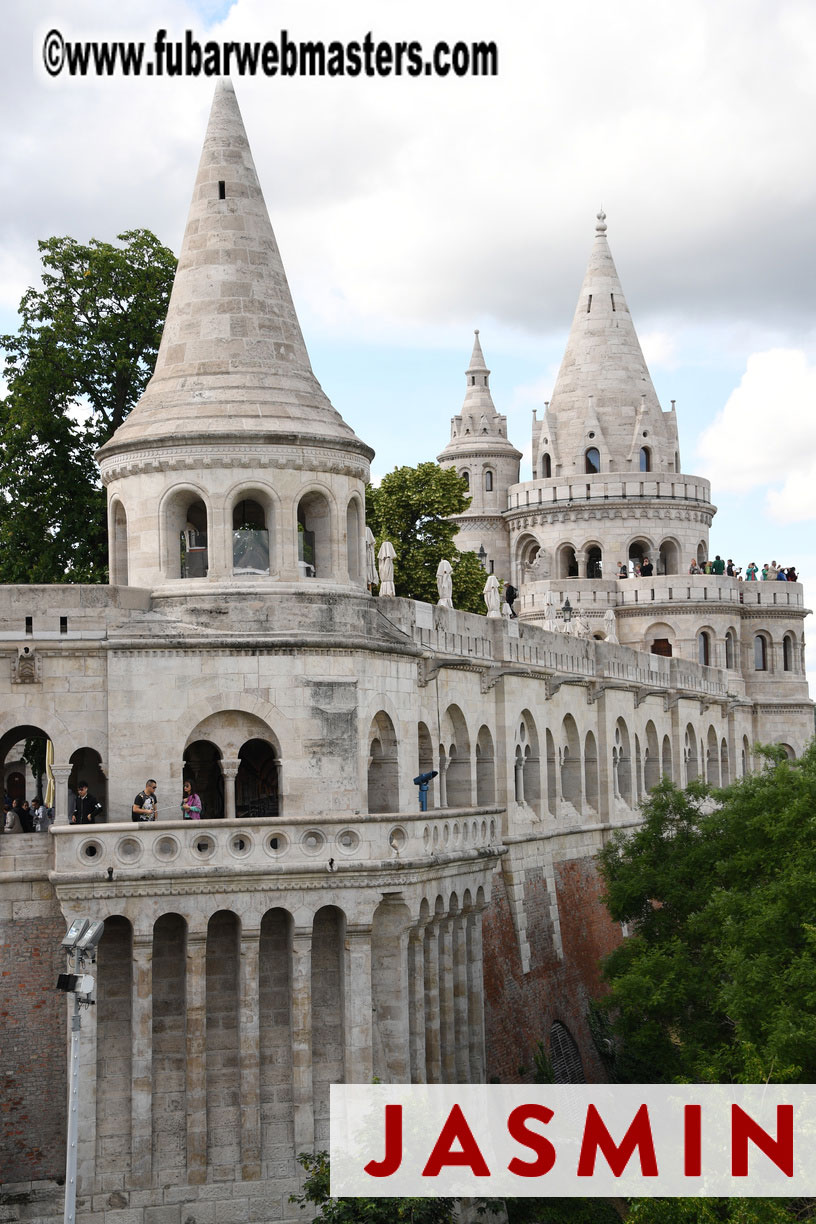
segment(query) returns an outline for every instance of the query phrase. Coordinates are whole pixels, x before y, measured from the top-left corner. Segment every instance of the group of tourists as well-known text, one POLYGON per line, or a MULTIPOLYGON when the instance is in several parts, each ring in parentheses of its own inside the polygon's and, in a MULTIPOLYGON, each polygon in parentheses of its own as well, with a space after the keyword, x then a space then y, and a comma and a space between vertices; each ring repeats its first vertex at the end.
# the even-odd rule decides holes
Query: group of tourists
MULTIPOLYGON (((0 822, 0 833, 19 833, 48 832, 54 820, 54 809, 46 806, 40 796, 31 803, 26 800, 12 799, 6 794, 3 803, 3 818, 0 822)), ((73 806, 69 803, 71 824, 84 825, 98 823, 104 815, 103 806, 89 790, 86 780, 79 780, 73 806)), ((143 789, 134 799, 132 806, 132 821, 139 823, 156 820, 158 809, 155 779, 148 779, 143 789)), ((183 783, 183 793, 180 805, 182 820, 198 820, 202 818, 202 802, 195 790, 192 782, 188 780, 183 783)))
POLYGON ((53 809, 47 807, 40 796, 32 802, 16 798, 12 799, 5 793, 3 803, 3 818, 0 824, 0 833, 20 833, 47 832, 53 822, 54 816, 53 809))
MULTIPOLYGON (((744 581, 779 581, 798 582, 798 576, 794 567, 780 567, 774 560, 770 565, 766 564, 760 569, 753 560, 745 569, 744 581)), ((723 575, 743 581, 742 567, 734 565, 732 558, 725 561, 717 554, 713 560, 700 562, 693 557, 689 566, 689 574, 702 574, 723 575)))
POLYGON ((654 566, 647 554, 641 560, 635 559, 631 560, 628 567, 625 562, 617 562, 617 575, 619 579, 627 579, 631 576, 636 578, 645 577, 652 577, 654 574, 654 566))

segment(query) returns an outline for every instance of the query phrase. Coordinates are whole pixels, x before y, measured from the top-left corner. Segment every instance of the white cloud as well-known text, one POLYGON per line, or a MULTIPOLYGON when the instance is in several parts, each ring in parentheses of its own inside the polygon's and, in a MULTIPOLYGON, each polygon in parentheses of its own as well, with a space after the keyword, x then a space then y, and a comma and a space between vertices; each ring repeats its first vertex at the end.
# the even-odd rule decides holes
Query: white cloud
POLYGON ((647 331, 639 334, 641 348, 648 366, 661 366, 667 369, 672 369, 676 368, 675 353, 675 344, 673 336, 668 331, 647 331))
POLYGON ((768 490, 766 501, 768 512, 779 522, 796 522, 816 516, 816 368, 802 350, 776 349, 749 356, 743 378, 714 422, 699 438, 698 452, 715 489, 723 491, 744 491, 765 486, 779 486, 768 490))

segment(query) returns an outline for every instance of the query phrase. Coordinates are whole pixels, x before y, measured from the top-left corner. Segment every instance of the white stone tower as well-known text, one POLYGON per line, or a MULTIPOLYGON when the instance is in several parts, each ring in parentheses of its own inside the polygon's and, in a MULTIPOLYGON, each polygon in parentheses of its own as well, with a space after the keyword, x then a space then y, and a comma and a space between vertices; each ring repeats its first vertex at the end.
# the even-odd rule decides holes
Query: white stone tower
POLYGON ((554 391, 543 419, 534 423, 533 442, 534 479, 513 489, 508 514, 512 544, 512 569, 519 587, 536 561, 536 578, 614 578, 620 565, 638 562, 649 555, 656 574, 685 572, 691 557, 703 559, 708 555, 708 532, 714 512, 708 481, 681 473, 675 412, 661 410, 639 343, 607 241, 605 213, 597 217, 595 239, 554 391))
POLYGON ((312 370, 231 83, 221 81, 216 89, 155 372, 140 402, 98 455, 109 506, 111 582, 180 594, 179 583, 193 584, 198 593, 240 583, 263 586, 302 582, 364 591, 364 492, 373 451, 356 436, 328 401, 312 370))
POLYGON ((470 362, 466 374, 466 392, 461 413, 451 419, 451 440, 437 458, 442 467, 452 467, 468 481, 471 503, 466 512, 454 519, 460 528, 455 542, 460 551, 483 552, 486 571, 509 580, 510 572, 509 539, 502 515, 507 506, 509 488, 518 482, 521 454, 507 439, 506 417, 496 412, 489 386, 489 372, 482 351, 477 328, 470 362))

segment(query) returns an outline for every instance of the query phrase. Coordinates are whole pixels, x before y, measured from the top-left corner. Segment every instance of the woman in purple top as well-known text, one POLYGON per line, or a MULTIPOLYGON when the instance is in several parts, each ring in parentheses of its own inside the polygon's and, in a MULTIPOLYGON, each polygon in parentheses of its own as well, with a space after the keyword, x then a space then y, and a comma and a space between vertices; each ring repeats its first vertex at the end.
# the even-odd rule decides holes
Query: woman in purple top
POLYGON ((201 811, 202 807, 200 798, 193 790, 191 781, 185 781, 183 787, 183 798, 181 804, 182 811, 184 819, 201 819, 201 811))

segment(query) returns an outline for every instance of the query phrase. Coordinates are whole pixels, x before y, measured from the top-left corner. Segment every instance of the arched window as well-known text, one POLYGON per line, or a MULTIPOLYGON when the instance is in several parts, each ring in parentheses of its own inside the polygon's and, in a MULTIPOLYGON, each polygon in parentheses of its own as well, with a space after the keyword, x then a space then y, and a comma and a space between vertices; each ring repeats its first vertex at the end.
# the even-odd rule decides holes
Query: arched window
POLYGON ((649 447, 642 447, 640 450, 639 462, 640 472, 651 472, 651 452, 649 447))
POLYGON ((543 455, 541 462, 541 474, 542 478, 550 478, 552 474, 552 468, 551 457, 548 453, 543 455))
POLYGON ((710 666, 711 660, 711 645, 710 636, 707 631, 701 631, 698 635, 698 659, 699 663, 706 666, 710 666))
POLYGON ((111 565, 111 585, 128 585, 127 526, 127 516, 123 504, 118 500, 112 505, 111 516, 111 545, 110 549, 111 565))
POLYGON ((783 671, 794 671, 793 660, 793 641, 791 636, 786 634, 783 639, 783 671))
POLYGON ((728 630, 725 637, 725 660, 726 668, 732 671, 736 666, 736 638, 733 630, 728 630))
POLYGON ((767 671, 767 643, 765 638, 762 634, 757 634, 754 639, 754 666, 756 671, 767 671))
POLYGON ((600 472, 600 455, 597 448, 591 447, 585 451, 585 472, 592 474, 600 472))
POLYGON ((470 481, 469 472, 466 470, 460 473, 461 478, 464 480, 466 488, 470 489, 470 481))
POLYGON ((235 504, 233 511, 233 573, 269 574, 269 534, 263 507, 255 499, 245 498, 235 504))
POLYGON ((600 547, 596 546, 590 546, 586 551, 586 577, 593 579, 602 577, 602 552, 600 547))
POLYGON ((553 1074, 553 1079, 556 1084, 584 1084, 586 1080, 578 1047, 568 1029, 556 1020, 552 1026, 550 1034, 550 1058, 553 1074))
POLYGON ((493 472, 490 470, 486 470, 484 476, 484 485, 485 491, 489 492, 493 490, 493 472))
POLYGON ((301 577, 310 578, 318 577, 323 578, 330 577, 332 570, 331 525, 331 514, 328 501, 322 493, 315 491, 302 496, 297 508, 298 554, 298 564, 301 577))

